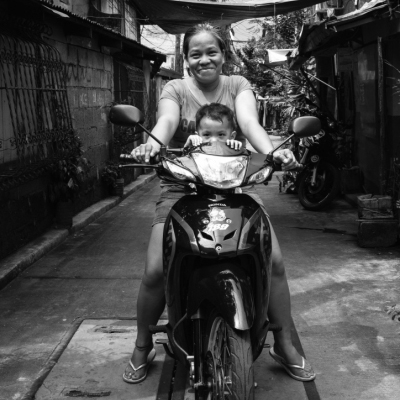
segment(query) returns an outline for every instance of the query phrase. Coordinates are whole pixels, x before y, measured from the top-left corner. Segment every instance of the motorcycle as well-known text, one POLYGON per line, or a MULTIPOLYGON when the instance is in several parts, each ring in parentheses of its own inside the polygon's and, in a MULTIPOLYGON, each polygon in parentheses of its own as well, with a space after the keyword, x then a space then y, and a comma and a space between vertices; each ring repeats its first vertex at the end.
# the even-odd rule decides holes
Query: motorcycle
POLYGON ((284 173, 281 181, 280 188, 287 186, 286 193, 297 193, 300 202, 305 209, 313 211, 320 210, 330 204, 338 195, 340 188, 340 174, 339 170, 340 164, 333 150, 333 140, 330 134, 322 130, 318 134, 312 137, 301 138, 295 146, 294 152, 297 156, 299 163, 303 166, 300 172, 288 171, 284 173))
MULTIPOLYGON (((133 106, 117 105, 110 109, 110 120, 115 124, 142 128, 162 146, 154 165, 142 164, 121 164, 122 168, 139 167, 154 168, 161 179, 179 185, 192 187, 193 192, 179 199, 172 208, 166 221, 163 236, 163 261, 165 292, 168 315, 168 324, 148 327, 151 333, 167 333, 168 340, 157 340, 171 357, 185 364, 189 370, 189 376, 196 400, 215 399, 231 399, 248 400, 254 398, 254 382, 253 363, 261 353, 268 331, 279 331, 281 328, 270 323, 267 315, 271 277, 271 232, 269 222, 260 205, 250 196, 241 192, 241 188, 258 184, 268 184, 276 167, 273 161, 273 153, 285 143, 267 155, 242 150, 241 154, 222 143, 206 143, 183 149, 170 149, 165 146, 140 124, 144 120, 141 112, 133 106)), ((299 117, 290 124, 291 137, 304 137, 319 133, 320 121, 314 117, 299 117)), ((131 156, 120 156, 125 161, 132 161, 131 156)))

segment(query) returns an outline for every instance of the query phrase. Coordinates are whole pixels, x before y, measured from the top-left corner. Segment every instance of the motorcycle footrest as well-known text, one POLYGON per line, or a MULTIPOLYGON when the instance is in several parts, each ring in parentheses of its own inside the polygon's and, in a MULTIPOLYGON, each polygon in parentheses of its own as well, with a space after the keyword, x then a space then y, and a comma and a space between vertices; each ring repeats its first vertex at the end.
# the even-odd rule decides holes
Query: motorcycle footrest
POLYGON ((169 346, 169 342, 168 339, 164 339, 158 338, 160 339, 156 339, 155 343, 158 344, 162 344, 166 353, 171 357, 171 358, 176 359, 175 355, 174 355, 169 346))
POLYGON ((162 333, 168 333, 168 325, 150 325, 149 327, 149 331, 151 334, 162 333))
POLYGON ((282 328, 280 325, 274 324, 269 324, 268 331, 275 332, 279 332, 283 329, 282 328))

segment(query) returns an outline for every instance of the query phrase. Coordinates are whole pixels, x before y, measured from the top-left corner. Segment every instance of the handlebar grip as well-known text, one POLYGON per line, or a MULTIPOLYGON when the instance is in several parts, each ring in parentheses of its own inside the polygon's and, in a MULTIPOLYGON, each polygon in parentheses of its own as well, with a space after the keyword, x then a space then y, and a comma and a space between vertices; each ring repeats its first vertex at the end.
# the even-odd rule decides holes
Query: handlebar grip
MULTIPOLYGON (((127 162, 132 163, 136 162, 131 154, 121 154, 119 157, 119 161, 122 162, 127 162)), ((160 162, 160 158, 158 154, 156 156, 152 157, 150 157, 150 161, 149 165, 153 165, 158 163, 160 162)))
POLYGON ((129 154, 122 154, 119 156, 119 160, 122 161, 127 161, 132 162, 133 158, 133 156, 129 154))
POLYGON ((168 147, 167 152, 170 153, 178 155, 182 155, 184 150, 184 148, 169 148, 168 147))

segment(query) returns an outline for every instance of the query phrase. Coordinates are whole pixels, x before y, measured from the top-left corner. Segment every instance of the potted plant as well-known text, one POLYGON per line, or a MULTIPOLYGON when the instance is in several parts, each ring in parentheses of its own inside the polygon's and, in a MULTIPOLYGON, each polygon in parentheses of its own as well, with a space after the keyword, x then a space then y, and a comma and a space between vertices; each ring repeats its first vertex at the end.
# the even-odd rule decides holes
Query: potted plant
POLYGON ((121 171, 117 163, 112 161, 108 161, 105 167, 102 172, 101 177, 103 181, 111 192, 113 194, 122 197, 124 189, 124 180, 122 176, 121 171))
POLYGON ((73 202, 80 192, 82 185, 89 173, 90 167, 90 163, 87 159, 80 156, 75 155, 55 161, 51 166, 51 177, 52 181, 51 186, 51 199, 57 202, 56 207, 56 223, 60 226, 72 227, 73 207, 73 202))

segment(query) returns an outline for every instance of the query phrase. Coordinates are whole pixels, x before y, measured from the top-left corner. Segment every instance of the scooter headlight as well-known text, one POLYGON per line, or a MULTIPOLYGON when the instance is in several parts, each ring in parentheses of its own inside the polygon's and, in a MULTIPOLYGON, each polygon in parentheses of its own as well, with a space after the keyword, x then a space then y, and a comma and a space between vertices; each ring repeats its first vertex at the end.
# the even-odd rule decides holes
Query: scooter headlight
POLYGON ((196 182, 196 179, 194 175, 189 171, 188 170, 173 163, 168 161, 165 161, 165 165, 175 178, 179 179, 180 180, 189 180, 195 182, 196 182))
POLYGON ((225 189, 237 187, 241 185, 244 179, 246 171, 248 160, 246 156, 224 157, 214 156, 201 153, 193 153, 192 156, 205 184, 216 188, 225 189))
POLYGON ((256 183, 258 184, 263 182, 268 179, 268 178, 271 174, 273 172, 273 168, 269 166, 260 170, 253 174, 249 177, 248 183, 256 183))

